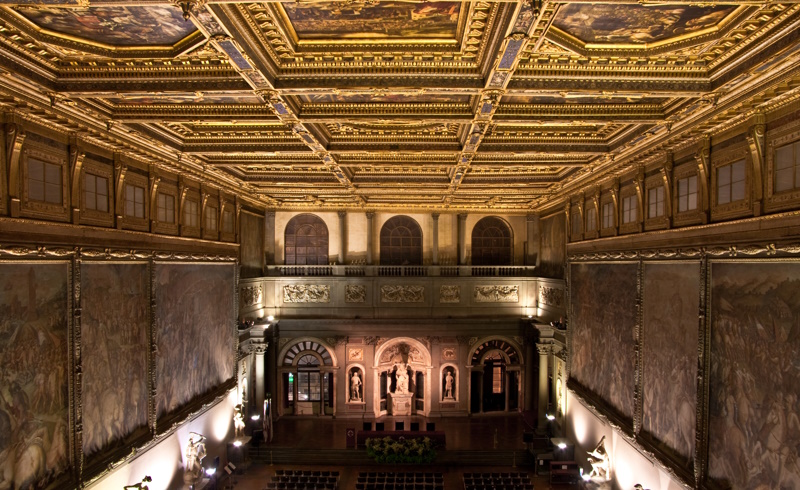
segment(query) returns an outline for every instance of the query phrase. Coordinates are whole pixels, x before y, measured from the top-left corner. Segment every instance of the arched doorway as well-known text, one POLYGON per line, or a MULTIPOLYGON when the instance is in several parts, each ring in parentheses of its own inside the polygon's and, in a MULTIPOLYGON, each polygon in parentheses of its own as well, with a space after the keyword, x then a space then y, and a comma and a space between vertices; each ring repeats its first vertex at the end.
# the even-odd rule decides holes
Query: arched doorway
POLYGON ((280 401, 279 415, 335 415, 335 381, 334 376, 336 364, 332 351, 318 339, 309 338, 295 341, 285 347, 279 355, 280 362, 279 371, 280 380, 278 384, 280 401))
POLYGON ((475 344, 471 350, 471 355, 469 368, 470 374, 470 413, 479 413, 505 411, 517 411, 520 407, 520 388, 522 384, 522 361, 519 348, 509 340, 498 338, 490 338, 475 344))
POLYGON ((374 392, 373 407, 376 416, 389 414, 394 415, 410 415, 414 414, 427 415, 430 410, 430 377, 432 368, 430 354, 426 347, 417 340, 409 338, 397 338, 389 341, 376 349, 374 369, 374 383, 379 389, 374 392))

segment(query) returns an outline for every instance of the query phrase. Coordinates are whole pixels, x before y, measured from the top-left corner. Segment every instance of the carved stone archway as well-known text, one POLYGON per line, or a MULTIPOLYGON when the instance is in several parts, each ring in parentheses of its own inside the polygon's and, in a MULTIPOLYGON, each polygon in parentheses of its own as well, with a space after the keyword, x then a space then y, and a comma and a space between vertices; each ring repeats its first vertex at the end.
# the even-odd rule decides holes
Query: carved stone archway
POLYGON ((431 400, 431 374, 432 366, 430 352, 423 343, 413 338, 399 337, 388 341, 377 348, 374 357, 374 381, 376 388, 373 392, 373 409, 376 416, 387 414, 400 415, 418 414, 427 416, 430 412, 431 400))

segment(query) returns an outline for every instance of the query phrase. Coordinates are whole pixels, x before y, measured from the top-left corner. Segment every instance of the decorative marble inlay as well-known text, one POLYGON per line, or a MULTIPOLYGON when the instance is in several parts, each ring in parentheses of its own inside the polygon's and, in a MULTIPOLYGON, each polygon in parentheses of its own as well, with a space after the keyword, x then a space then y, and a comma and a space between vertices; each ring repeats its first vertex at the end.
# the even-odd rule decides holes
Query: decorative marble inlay
POLYGON ((348 361, 363 361, 364 356, 363 355, 363 348, 350 348, 352 349, 348 349, 348 361))
POLYGON ((440 288, 440 292, 439 303, 460 303, 460 285, 442 285, 440 288))
POLYGON ((349 284, 345 286, 345 303, 364 303, 366 300, 366 285, 351 285, 349 284))
POLYGON ((381 302, 396 303, 420 303, 424 302, 424 286, 418 285, 383 285, 380 290, 381 294, 381 302))
POLYGON ((477 302, 519 302, 519 286, 492 285, 490 286, 475 286, 473 298, 477 302))
POLYGON ((315 285, 297 284, 295 285, 284 285, 283 303, 330 303, 330 285, 315 285))
POLYGON ((449 346, 447 347, 443 347, 441 353, 442 351, 442 360, 450 361, 451 360, 455 360, 456 358, 456 347, 454 346, 449 346))

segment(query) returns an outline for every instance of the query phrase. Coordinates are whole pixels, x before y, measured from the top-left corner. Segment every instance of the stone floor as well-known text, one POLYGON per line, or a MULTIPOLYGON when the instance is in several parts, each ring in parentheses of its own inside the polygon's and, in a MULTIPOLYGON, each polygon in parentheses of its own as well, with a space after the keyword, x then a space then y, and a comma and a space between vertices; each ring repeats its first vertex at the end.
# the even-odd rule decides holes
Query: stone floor
MULTIPOLYGON (((278 469, 337 470, 340 475, 338 488, 342 490, 354 490, 358 473, 362 471, 378 472, 409 471, 442 472, 444 479, 444 490, 464 490, 463 477, 464 472, 528 472, 536 490, 563 488, 579 488, 568 486, 551 486, 547 476, 535 476, 534 458, 526 453, 526 446, 522 440, 522 432, 531 430, 521 414, 488 414, 470 417, 430 419, 436 424, 436 430, 446 432, 447 447, 434 464, 414 467, 409 465, 382 466, 367 461, 363 450, 346 449, 346 429, 351 428, 361 430, 362 420, 309 417, 286 417, 276 423, 273 441, 253 451, 258 454, 242 474, 234 475, 232 488, 239 490, 262 490, 278 469), (484 459, 486 465, 476 462, 472 455, 484 459), (514 455, 506 461, 496 455, 514 455), (524 464, 516 465, 518 456, 524 464), (285 460, 287 455, 298 460, 285 460), (335 464, 329 463, 332 457, 336 460, 335 464)), ((377 421, 384 422, 387 430, 394 428, 394 422, 402 420, 407 431, 411 422, 419 422, 422 428, 428 420, 420 417, 383 417, 377 421)), ((225 488, 228 478, 222 478, 216 488, 225 488)))

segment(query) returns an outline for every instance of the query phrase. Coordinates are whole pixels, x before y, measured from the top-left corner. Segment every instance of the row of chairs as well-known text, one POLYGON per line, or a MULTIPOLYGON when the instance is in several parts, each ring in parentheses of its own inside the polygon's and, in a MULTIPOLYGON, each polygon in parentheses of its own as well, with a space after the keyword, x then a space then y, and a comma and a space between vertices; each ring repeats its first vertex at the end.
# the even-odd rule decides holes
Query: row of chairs
POLYGON ((444 490, 444 486, 443 483, 437 483, 427 482, 421 483, 409 482, 407 483, 356 483, 356 490, 444 490))
POLYGON ((358 482, 442 482, 443 480, 443 474, 439 472, 360 472, 357 477, 358 482))
POLYGON ((533 485, 528 474, 515 472, 491 473, 465 473, 463 476, 465 490, 533 490, 533 485))
POLYGON ((338 483, 319 483, 313 484, 309 483, 303 484, 299 483, 277 482, 268 482, 264 488, 264 490, 338 490, 338 483))
POLYGON ((529 478, 528 473, 524 472, 466 472, 463 474, 464 478, 481 478, 485 479, 492 478, 529 478))
POLYGON ((310 470, 300 469, 296 470, 290 469, 279 469, 275 471, 276 476, 319 476, 326 477, 331 476, 339 478, 339 471, 317 470, 310 470))
POLYGON ((331 476, 291 476, 286 475, 278 476, 277 475, 272 478, 273 482, 288 483, 315 484, 320 483, 337 483, 338 478, 331 476))

